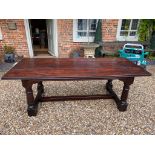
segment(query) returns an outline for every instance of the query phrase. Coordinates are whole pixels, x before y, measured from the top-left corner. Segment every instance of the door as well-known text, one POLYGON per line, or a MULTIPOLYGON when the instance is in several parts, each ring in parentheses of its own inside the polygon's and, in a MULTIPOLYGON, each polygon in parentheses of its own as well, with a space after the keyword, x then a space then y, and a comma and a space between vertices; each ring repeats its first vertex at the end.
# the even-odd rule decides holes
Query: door
POLYGON ((32 33, 32 29, 31 20, 29 18, 29 26, 31 39, 32 45, 33 45, 32 33))
POLYGON ((53 33, 54 35, 53 30, 54 30, 53 21, 52 19, 47 19, 46 22, 47 26, 47 30, 48 44, 48 51, 51 55, 55 56, 54 47, 54 38, 53 35, 54 37, 53 33))

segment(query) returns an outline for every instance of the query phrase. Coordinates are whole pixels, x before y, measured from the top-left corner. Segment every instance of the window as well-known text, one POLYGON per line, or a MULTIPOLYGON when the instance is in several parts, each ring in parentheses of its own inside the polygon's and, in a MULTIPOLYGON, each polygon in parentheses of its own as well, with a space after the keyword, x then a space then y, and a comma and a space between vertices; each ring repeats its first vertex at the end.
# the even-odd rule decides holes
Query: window
POLYGON ((117 34, 117 40, 122 41, 136 41, 138 40, 137 33, 138 24, 139 20, 137 19, 121 19, 123 20, 119 20, 117 34))
POLYGON ((76 19, 78 20, 74 20, 73 23, 73 41, 76 42, 93 42, 94 40, 95 33, 96 31, 97 23, 97 19, 76 19))

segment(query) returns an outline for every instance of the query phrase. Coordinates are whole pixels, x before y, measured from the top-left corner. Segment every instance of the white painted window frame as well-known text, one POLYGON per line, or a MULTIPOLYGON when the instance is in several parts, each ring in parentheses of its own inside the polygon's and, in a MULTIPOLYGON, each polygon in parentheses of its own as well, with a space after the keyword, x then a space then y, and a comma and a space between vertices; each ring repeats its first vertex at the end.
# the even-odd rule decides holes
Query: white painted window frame
MULTIPOLYGON (((117 35, 116 36, 117 41, 138 41, 138 36, 136 35, 135 36, 120 36, 121 26, 122 26, 122 19, 120 19, 118 20, 117 35)), ((132 21, 131 21, 131 24, 130 23, 129 32, 130 30, 132 31, 134 31, 134 30, 131 30, 132 21)), ((131 19, 132 20, 132 19, 131 19)))
MULTIPOLYGON (((78 19, 74 19, 73 22, 73 42, 94 42, 94 37, 93 36, 89 36, 88 38, 88 36, 82 37, 78 37, 77 33, 78 29, 78 19)), ((87 33, 88 35, 88 30, 90 32, 95 32, 93 31, 94 30, 90 31, 89 30, 88 26, 89 26, 87 22, 87 33)), ((98 24, 98 19, 97 22, 98 24)), ((85 30, 84 32, 86 32, 85 30)), ((88 23, 88 20, 87 21, 88 23)))

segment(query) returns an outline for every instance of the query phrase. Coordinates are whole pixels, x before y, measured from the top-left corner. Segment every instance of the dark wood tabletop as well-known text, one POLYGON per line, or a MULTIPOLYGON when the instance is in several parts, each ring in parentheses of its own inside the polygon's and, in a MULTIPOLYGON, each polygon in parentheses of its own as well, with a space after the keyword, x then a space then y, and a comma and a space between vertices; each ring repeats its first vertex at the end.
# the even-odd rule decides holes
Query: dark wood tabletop
POLYGON ((99 58, 95 59, 91 58, 41 58, 24 58, 19 62, 1 78, 10 80, 8 79, 34 80, 32 79, 39 80, 71 80, 98 79, 106 79, 124 77, 148 76, 152 75, 151 74, 139 66, 138 66, 127 60, 122 58, 99 58))

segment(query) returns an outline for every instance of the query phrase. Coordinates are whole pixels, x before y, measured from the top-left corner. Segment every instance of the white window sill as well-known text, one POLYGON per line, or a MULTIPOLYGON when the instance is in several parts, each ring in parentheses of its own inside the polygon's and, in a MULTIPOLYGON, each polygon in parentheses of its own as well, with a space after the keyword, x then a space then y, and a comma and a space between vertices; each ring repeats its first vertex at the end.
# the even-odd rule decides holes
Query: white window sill
POLYGON ((74 37, 73 42, 94 42, 94 37, 92 37, 88 39, 87 37, 85 38, 81 38, 83 37, 79 38, 75 38, 74 37))
POLYGON ((138 41, 138 37, 117 37, 117 41, 138 41))

